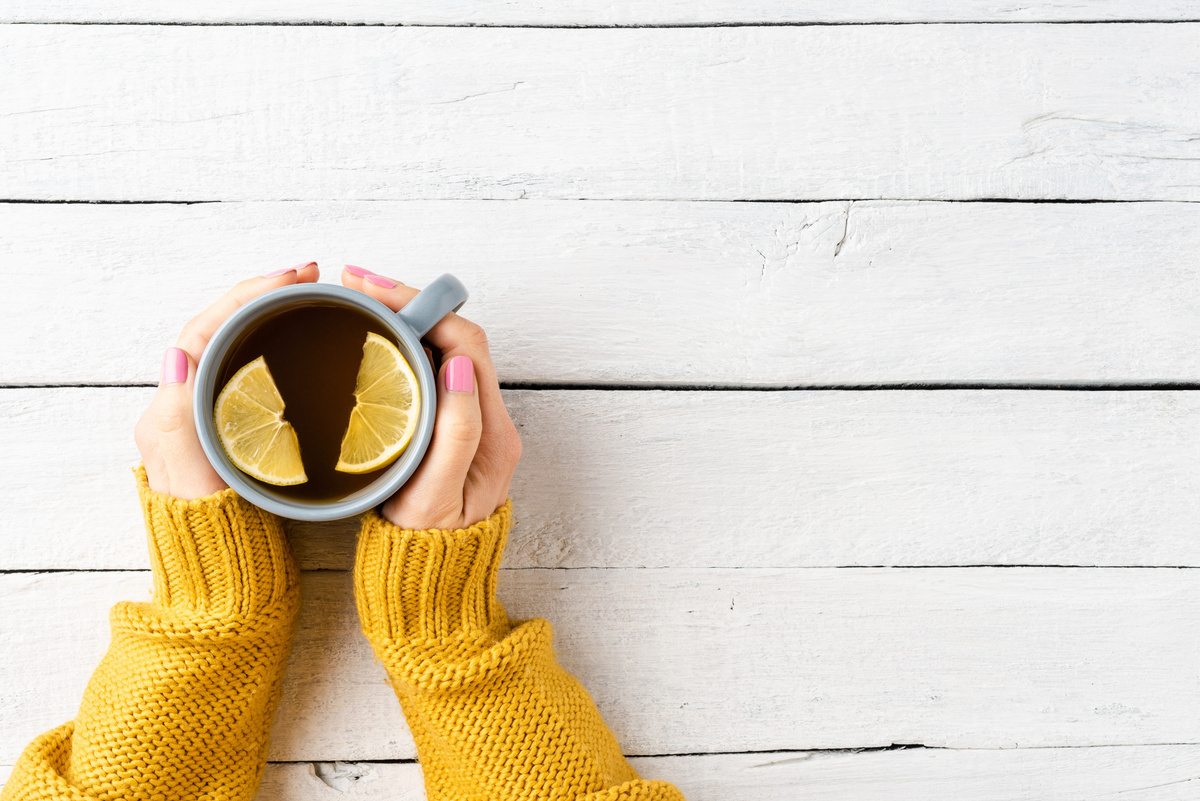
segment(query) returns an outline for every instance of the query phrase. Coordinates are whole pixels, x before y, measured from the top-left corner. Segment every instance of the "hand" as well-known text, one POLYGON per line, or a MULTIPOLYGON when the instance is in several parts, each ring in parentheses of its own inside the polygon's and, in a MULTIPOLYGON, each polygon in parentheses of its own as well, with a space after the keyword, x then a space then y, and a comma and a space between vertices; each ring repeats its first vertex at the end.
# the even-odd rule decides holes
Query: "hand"
MULTIPOLYGON (((409 529, 461 529, 487 518, 507 499, 512 476, 521 454, 521 441, 504 405, 485 335, 480 327, 452 312, 431 329, 425 338, 441 351, 442 363, 437 378, 437 411, 432 441, 422 463, 405 485, 383 505, 382 515, 397 526, 409 529)), ((417 294, 418 290, 353 266, 342 272, 342 284, 378 299, 396 312, 417 294)))
POLYGON ((135 440, 145 465, 149 485, 152 490, 186 500, 204 497, 228 487, 214 470, 201 447, 194 423, 192 400, 196 365, 217 327, 235 310, 253 298, 270 290, 291 284, 316 282, 319 277, 318 265, 314 262, 297 267, 242 281, 210 307, 185 325, 174 348, 169 348, 165 354, 160 384, 152 402, 135 426, 135 440))

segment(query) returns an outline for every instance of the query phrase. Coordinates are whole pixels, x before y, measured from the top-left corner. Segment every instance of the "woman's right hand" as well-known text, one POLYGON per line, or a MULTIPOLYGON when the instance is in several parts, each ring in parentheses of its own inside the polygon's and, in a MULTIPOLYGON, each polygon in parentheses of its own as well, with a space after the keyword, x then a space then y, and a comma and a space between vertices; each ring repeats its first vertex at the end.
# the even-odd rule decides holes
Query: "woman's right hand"
POLYGON ((297 283, 310 283, 319 280, 319 271, 315 261, 240 282, 214 304, 185 325, 174 347, 166 349, 159 387, 149 407, 136 424, 135 441, 142 457, 150 490, 186 500, 207 496, 228 487, 212 467, 200 444, 194 422, 192 400, 196 366, 206 346, 220 324, 235 310, 253 298, 273 289, 297 283))
MULTIPOLYGON (((507 499, 513 474, 521 454, 521 441, 504 405, 484 330, 477 325, 452 312, 431 329, 425 338, 442 353, 437 379, 437 413, 432 442, 419 468, 401 489, 383 505, 383 516, 402 529, 462 529, 487 518, 507 499)), ((342 275, 342 284, 377 299, 398 312, 419 290, 357 267, 347 266, 342 275)))

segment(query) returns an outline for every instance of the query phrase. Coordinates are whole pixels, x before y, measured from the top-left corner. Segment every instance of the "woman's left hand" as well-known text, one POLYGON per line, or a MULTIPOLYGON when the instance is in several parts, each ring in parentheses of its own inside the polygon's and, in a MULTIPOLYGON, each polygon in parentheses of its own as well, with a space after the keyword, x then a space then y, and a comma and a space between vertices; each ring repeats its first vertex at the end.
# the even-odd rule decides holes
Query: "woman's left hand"
MULTIPOLYGON (((420 466, 402 488, 382 506, 382 515, 396 526, 408 529, 459 529, 484 520, 505 502, 521 451, 521 440, 504 404, 485 333, 481 327, 451 311, 428 332, 425 339, 442 353, 437 378, 437 412, 431 444, 420 466)), ((375 298, 397 312, 417 294, 417 290, 359 267, 346 266, 341 283, 375 298)))
POLYGON ((135 426, 135 441, 143 459, 150 488, 157 492, 188 500, 206 496, 228 487, 212 467, 200 444, 194 422, 192 400, 196 365, 209 341, 221 323, 234 311, 249 300, 270 290, 297 283, 310 283, 319 280, 319 271, 315 261, 240 282, 210 307, 185 325, 175 346, 167 350, 164 356, 160 383, 153 400, 135 426))

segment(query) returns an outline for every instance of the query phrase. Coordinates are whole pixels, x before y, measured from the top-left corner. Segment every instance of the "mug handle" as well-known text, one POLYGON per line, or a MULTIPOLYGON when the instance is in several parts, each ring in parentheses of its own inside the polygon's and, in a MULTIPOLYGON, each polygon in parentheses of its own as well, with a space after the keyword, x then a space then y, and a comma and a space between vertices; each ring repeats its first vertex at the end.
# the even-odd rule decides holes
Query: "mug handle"
POLYGON ((449 274, 442 274, 422 290, 396 314, 421 338, 438 322, 449 313, 458 311, 465 303, 469 296, 469 292, 460 280, 449 274))

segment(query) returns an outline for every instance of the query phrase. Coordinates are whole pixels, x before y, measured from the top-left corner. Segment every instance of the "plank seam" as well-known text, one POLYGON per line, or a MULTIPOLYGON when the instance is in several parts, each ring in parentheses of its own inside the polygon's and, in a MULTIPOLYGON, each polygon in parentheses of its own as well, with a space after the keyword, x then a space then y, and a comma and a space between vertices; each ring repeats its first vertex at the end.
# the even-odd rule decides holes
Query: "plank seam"
MULTIPOLYGON (((651 754, 628 754, 625 756, 644 758, 667 757, 694 757, 818 753, 863 753, 908 750, 936 750, 966 752, 997 751, 1073 750, 1078 749, 1176 747, 1200 746, 1200 742, 1166 742, 1164 743, 1128 743, 1106 744, 1056 745, 981 748, 959 748, 947 746, 936 746, 920 744, 895 744, 883 746, 765 750, 651 754)), ((365 762, 370 760, 353 760, 357 762, 365 762)))
MULTIPOLYGON (((916 750, 937 750, 954 752, 1003 751, 1026 751, 1130 748, 1189 747, 1199 744, 1190 742, 1171 742, 1169 743, 1090 744, 1080 745, 1011 747, 995 748, 960 748, 920 744, 902 743, 883 746, 760 750, 665 753, 626 753, 625 757, 644 758, 668 758, 793 755, 800 754, 853 754, 916 750)), ((388 765, 393 764, 418 764, 417 759, 358 759, 310 760, 269 760, 267 764, 280 765, 306 765, 322 761, 335 761, 353 764, 388 765)))
MULTIPOLYGON (((757 571, 870 570, 964 570, 987 569, 1154 570, 1191 570, 1200 568, 1195 565, 1150 565, 1042 564, 1024 563, 1019 564, 889 565, 816 565, 804 566, 788 565, 678 566, 544 566, 500 567, 502 572, 549 571, 567 572, 574 571, 651 571, 670 572, 685 570, 726 571, 748 570, 757 571)), ((79 574, 97 573, 129 573, 150 574, 149 568, 0 568, 0 575, 79 574)), ((302 568, 301 573, 351 573, 351 569, 331 568, 302 568)))
MULTIPOLYGON (((834 748, 786 749, 737 751, 724 751, 644 754, 640 753, 625 753, 625 757, 650 758, 695 757, 708 757, 762 755, 766 756, 814 753, 866 753, 923 749, 930 750, 978 750, 976 749, 956 749, 939 746, 928 746, 921 744, 893 744, 885 746, 834 748)), ((353 764, 388 765, 397 764, 418 764, 418 759, 398 758, 394 759, 281 760, 268 760, 268 764, 281 765, 306 765, 324 761, 335 761, 353 764)), ((1013 750, 1011 749, 987 749, 991 750, 1013 750)))
POLYGON ((878 391, 972 391, 976 390, 1118 392, 1141 391, 1188 391, 1200 389, 1200 382, 1165 382, 1074 382, 1052 383, 990 382, 893 382, 862 384, 809 384, 756 386, 728 384, 661 384, 639 383, 615 384, 552 382, 501 382, 500 388, 510 390, 563 391, 647 391, 708 392, 790 392, 823 391, 865 392, 878 391))
MULTIPOLYGON (((1092 564, 980 563, 963 563, 944 565, 895 564, 850 565, 749 565, 700 567, 686 566, 539 566, 501 567, 507 571, 569 571, 592 570, 871 570, 878 569, 911 570, 1004 569, 1023 568, 1056 569, 1123 570, 1127 569, 1144 570, 1183 570, 1200 569, 1198 565, 1146 565, 1130 564, 1114 565, 1092 564)), ((326 568, 332 572, 347 572, 331 568, 326 568)))
MULTIPOLYGON (((858 392, 908 391, 1037 391, 1112 392, 1200 391, 1200 382, 1123 382, 1103 383, 1081 382, 1046 383, 994 382, 946 382, 942 383, 898 382, 863 384, 818 384, 768 385, 637 383, 506 382, 500 382, 501 390, 594 392, 641 391, 674 392, 800 392, 823 391, 858 392)), ((0 390, 63 389, 104 389, 155 388, 158 384, 146 382, 84 382, 74 383, 0 383, 0 390)))
MULTIPOLYGON (((624 756, 645 759, 682 757, 714 757, 756 755, 768 756, 818 753, 827 754, 852 754, 910 750, 939 750, 953 752, 1003 751, 1079 750, 1083 749, 1150 748, 1191 747, 1198 743, 1180 742, 1166 743, 1134 744, 1100 744, 1057 746, 1034 746, 1014 748, 958 748, 917 744, 898 744, 874 747, 787 749, 769 750, 649 754, 628 753, 624 756)), ((326 760, 268 760, 267 765, 309 765, 319 762, 335 761, 350 764, 377 765, 418 764, 418 759, 380 759, 333 758, 326 760)), ((11 765, 0 765, 0 768, 11 768, 11 765)))
POLYGON ((699 198, 686 197, 622 198, 588 197, 453 198, 437 197, 324 199, 304 198, 196 199, 187 200, 153 199, 120 200, 112 199, 72 199, 0 198, 0 205, 190 205, 232 203, 421 203, 439 202, 460 203, 468 202, 489 203, 503 203, 533 200, 540 202, 584 203, 707 203, 796 205, 834 203, 925 203, 948 204, 1049 204, 1072 205, 1107 204, 1195 204, 1200 200, 1148 198, 1139 199, 1085 198, 1019 198, 997 197, 965 198, 939 198, 878 196, 853 198, 699 198))
POLYGON ((90 200, 36 199, 22 199, 11 198, 7 199, 0 199, 0 204, 61 205, 195 205, 212 203, 227 202, 212 200, 189 200, 185 201, 175 200, 90 200))
POLYGON ((696 23, 525 24, 464 22, 458 23, 351 22, 330 20, 285 21, 278 20, 217 22, 129 20, 113 21, 86 21, 57 19, 4 21, 2 25, 116 26, 168 27, 306 27, 447 28, 578 30, 702 29, 710 28, 857 27, 959 26, 974 25, 1172 25, 1200 23, 1200 18, 1182 19, 1046 20, 1002 20, 876 21, 736 21, 696 23))
POLYGON ((51 568, 21 569, 0 569, 0 575, 29 575, 75 573, 149 573, 149 569, 139 568, 51 568))

